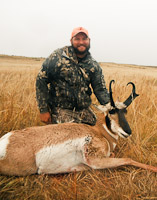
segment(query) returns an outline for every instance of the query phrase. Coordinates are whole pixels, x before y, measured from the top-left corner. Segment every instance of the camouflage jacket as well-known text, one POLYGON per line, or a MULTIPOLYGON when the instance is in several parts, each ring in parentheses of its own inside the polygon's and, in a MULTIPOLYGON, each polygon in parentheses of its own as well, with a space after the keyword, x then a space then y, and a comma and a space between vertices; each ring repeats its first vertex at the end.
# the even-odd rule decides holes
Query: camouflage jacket
POLYGON ((100 104, 105 104, 109 102, 109 96, 106 87, 103 75, 102 74, 102 70, 97 62, 91 57, 89 52, 86 57, 78 61, 78 60, 75 54, 72 46, 66 46, 66 47, 59 49, 55 51, 45 60, 39 73, 36 80, 36 95, 39 108, 41 113, 47 112, 49 107, 58 107, 70 109, 74 109, 75 108, 79 110, 89 107, 91 103, 91 97, 92 92, 90 87, 90 83, 94 92, 100 104))

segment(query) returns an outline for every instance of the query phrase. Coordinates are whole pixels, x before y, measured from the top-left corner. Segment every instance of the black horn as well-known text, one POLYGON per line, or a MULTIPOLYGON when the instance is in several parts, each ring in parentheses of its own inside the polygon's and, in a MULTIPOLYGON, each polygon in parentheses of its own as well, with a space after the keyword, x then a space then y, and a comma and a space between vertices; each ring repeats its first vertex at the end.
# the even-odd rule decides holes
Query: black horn
POLYGON ((115 104, 113 100, 112 91, 111 84, 116 82, 113 80, 111 80, 109 85, 109 89, 110 97, 111 106, 115 108, 115 104))
POLYGON ((122 102, 128 107, 137 96, 139 96, 139 94, 136 94, 135 84, 131 82, 130 81, 127 85, 131 84, 133 87, 131 95, 126 99, 126 101, 122 102))

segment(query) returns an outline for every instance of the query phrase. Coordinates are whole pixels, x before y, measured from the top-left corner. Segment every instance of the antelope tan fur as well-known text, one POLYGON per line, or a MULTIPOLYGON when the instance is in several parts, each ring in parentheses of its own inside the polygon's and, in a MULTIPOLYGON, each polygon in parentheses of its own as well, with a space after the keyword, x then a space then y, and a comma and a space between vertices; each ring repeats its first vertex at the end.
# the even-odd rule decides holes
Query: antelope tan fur
POLYGON ((157 167, 151 166, 137 162, 129 158, 114 158, 110 156, 116 145, 119 136, 125 138, 126 138, 131 134, 131 130, 125 117, 126 109, 138 95, 135 92, 135 86, 131 81, 130 83, 133 87, 132 93, 124 103, 114 103, 112 96, 112 91, 111 86, 113 79, 110 83, 110 103, 105 106, 99 106, 94 110, 97 114, 97 122, 95 126, 92 126, 85 124, 67 123, 28 128, 23 130, 12 131, 3 136, 0 140, 0 174, 23 176, 33 174, 53 174, 84 170, 93 169, 97 169, 112 168, 124 165, 131 165, 156 172, 157 172, 157 167))

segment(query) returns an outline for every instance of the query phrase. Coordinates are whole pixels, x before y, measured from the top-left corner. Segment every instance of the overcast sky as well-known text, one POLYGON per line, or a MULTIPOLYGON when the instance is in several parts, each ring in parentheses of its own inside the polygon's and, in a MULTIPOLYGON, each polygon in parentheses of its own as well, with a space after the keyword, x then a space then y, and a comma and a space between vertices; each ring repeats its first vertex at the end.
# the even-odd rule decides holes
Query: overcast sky
POLYGON ((70 36, 73 28, 80 26, 85 27, 89 32, 91 40, 91 47, 90 51, 93 57, 99 62, 111 62, 128 64, 147 65, 157 66, 157 0, 76 0, 0 0, 0 54, 16 55, 34 57, 47 57, 56 49, 70 44, 70 36))

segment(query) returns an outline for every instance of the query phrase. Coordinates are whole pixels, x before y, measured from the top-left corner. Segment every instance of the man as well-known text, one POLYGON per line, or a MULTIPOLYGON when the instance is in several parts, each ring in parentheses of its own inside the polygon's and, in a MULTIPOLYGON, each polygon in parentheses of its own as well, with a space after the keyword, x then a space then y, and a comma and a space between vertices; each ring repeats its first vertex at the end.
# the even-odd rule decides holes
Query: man
POLYGON ((55 51, 45 60, 39 73, 37 77, 36 84, 36 94, 38 105, 40 112, 40 117, 42 122, 49 123, 60 123, 67 122, 86 123, 91 125, 95 125, 96 119, 94 114, 89 107, 90 107, 91 103, 91 97, 92 92, 90 86, 91 85, 94 92, 100 104, 104 105, 109 102, 109 96, 102 73, 102 70, 99 65, 92 57, 89 52, 90 46, 90 40, 88 32, 85 28, 79 27, 74 29, 71 35, 71 46, 67 46, 62 48, 55 51))

